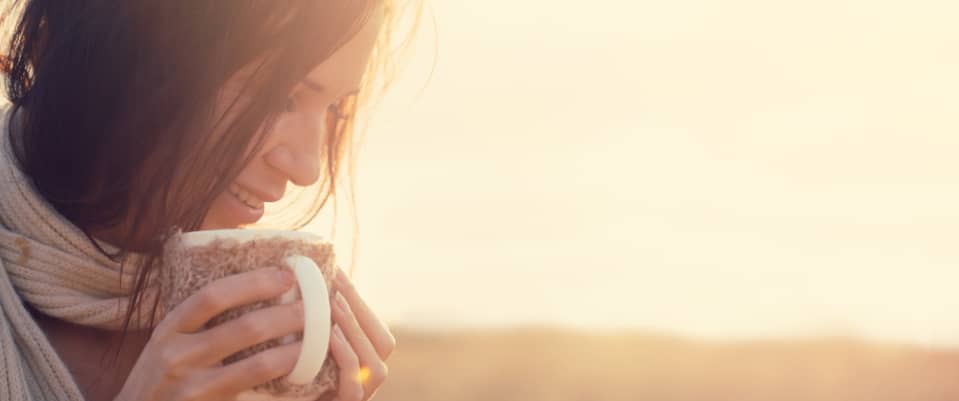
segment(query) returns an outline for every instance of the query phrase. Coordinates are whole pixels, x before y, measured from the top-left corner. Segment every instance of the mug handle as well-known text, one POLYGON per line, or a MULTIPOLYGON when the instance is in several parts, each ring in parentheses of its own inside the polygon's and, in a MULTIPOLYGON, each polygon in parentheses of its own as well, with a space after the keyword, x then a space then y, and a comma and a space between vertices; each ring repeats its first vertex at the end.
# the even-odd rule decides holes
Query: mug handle
POLYGON ((304 318, 304 326, 301 351, 294 367, 287 377, 287 381, 294 384, 303 385, 311 383, 319 373, 327 356, 331 330, 331 308, 329 300, 329 293, 324 276, 314 261, 304 256, 295 255, 286 258, 286 262, 294 273, 296 277, 303 306, 304 318))

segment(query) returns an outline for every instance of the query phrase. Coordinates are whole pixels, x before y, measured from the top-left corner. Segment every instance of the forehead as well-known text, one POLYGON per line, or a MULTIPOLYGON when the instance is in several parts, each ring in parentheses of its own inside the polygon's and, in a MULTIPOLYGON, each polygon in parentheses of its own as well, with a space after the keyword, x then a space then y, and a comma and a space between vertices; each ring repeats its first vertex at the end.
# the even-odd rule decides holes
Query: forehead
POLYGON ((333 95, 338 97, 357 89, 361 82, 382 24, 384 17, 382 7, 376 7, 369 18, 358 32, 341 47, 310 71, 305 78, 326 88, 333 95))

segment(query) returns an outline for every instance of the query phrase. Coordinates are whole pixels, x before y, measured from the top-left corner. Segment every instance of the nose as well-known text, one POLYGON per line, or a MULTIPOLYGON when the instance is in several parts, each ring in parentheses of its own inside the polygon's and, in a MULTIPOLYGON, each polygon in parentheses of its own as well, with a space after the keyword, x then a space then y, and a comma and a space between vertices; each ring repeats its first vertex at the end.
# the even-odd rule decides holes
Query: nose
POLYGON ((321 142, 326 130, 324 124, 325 116, 320 113, 308 113, 298 112, 285 116, 286 121, 279 121, 273 134, 277 139, 276 145, 271 148, 264 156, 267 164, 276 169, 287 177, 293 183, 300 186, 307 186, 316 182, 319 178, 321 153, 322 149, 321 142))

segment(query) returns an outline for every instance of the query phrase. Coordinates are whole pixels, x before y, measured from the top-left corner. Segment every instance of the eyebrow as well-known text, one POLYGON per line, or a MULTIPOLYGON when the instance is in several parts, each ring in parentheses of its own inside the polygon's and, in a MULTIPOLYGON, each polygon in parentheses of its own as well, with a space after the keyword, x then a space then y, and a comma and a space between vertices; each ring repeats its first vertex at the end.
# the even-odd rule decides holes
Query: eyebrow
POLYGON ((312 90, 319 93, 323 93, 327 90, 326 89, 325 87, 313 81, 308 78, 306 78, 301 81, 303 85, 312 90))

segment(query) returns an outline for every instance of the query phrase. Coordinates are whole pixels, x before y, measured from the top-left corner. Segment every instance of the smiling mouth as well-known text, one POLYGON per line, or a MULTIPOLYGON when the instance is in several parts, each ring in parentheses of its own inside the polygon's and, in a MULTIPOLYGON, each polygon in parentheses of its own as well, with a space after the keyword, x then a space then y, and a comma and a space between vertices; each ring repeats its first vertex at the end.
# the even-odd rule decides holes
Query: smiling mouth
POLYGON ((231 194, 241 202, 252 209, 261 209, 264 205, 264 201, 258 198, 242 188, 236 184, 231 184, 228 190, 231 194))

